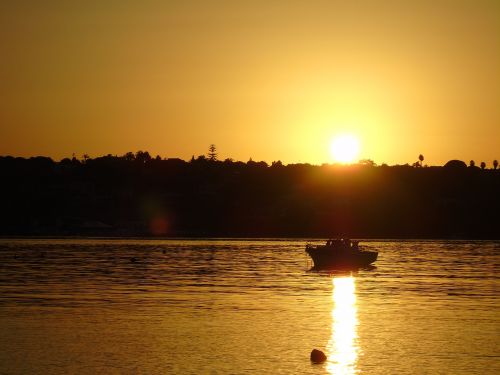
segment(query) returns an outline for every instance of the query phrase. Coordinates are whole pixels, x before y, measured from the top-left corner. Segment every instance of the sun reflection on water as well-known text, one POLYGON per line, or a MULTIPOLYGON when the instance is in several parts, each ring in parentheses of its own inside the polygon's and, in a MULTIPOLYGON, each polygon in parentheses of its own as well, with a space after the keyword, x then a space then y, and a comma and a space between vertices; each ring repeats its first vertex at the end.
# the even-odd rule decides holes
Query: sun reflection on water
POLYGON ((357 313, 355 287, 355 278, 351 276, 348 277, 337 277, 332 279, 333 288, 332 295, 333 302, 332 319, 332 333, 328 345, 328 356, 327 369, 330 374, 356 374, 356 365, 358 353, 357 340, 357 313))

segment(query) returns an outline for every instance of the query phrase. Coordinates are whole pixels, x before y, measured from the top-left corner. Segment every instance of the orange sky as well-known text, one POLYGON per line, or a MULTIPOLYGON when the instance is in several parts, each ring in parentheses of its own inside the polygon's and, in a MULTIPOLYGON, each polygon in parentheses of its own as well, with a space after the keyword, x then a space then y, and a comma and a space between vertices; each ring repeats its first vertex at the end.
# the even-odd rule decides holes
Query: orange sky
POLYGON ((362 158, 369 158, 378 163, 413 163, 421 152, 429 165, 440 165, 453 158, 490 162, 500 158, 500 1, 494 0, 370 1, 149 1, 87 1, 75 6, 66 1, 19 1, 0 4, 0 155, 32 156, 45 155, 58 159, 73 155, 122 154, 140 149, 166 157, 188 158, 205 153, 211 143, 216 144, 221 158, 314 163, 332 162, 329 148, 333 135, 348 132, 360 137, 362 158))

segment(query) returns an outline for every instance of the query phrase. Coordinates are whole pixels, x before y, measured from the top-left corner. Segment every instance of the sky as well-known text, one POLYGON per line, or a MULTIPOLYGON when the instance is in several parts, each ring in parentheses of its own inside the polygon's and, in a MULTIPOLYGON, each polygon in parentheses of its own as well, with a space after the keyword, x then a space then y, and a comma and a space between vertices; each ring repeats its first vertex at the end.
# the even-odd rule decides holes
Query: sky
POLYGON ((259 1, 174 1, 101 1, 17 1, 0 3, 0 155, 28 156, 43 155, 58 159, 71 156, 115 154, 122 155, 129 151, 147 150, 154 156, 187 158, 207 153, 210 144, 216 144, 220 159, 275 161, 318 164, 333 162, 329 145, 338 134, 349 134, 360 139, 360 158, 391 164, 413 163, 423 153, 427 165, 442 165, 450 159, 485 161, 489 167, 494 159, 500 159, 500 0, 344 1, 259 1))

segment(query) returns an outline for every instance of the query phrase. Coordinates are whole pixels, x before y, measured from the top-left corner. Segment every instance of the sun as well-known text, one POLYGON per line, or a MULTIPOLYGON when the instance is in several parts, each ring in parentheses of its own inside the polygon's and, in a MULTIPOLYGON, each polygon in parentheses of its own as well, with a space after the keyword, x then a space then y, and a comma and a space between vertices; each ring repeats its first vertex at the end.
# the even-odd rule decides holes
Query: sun
POLYGON ((357 158, 359 154, 360 148, 360 143, 358 138, 350 134, 344 134, 338 136, 333 139, 331 145, 330 149, 332 157, 335 162, 344 163, 344 164, 353 163, 357 158))

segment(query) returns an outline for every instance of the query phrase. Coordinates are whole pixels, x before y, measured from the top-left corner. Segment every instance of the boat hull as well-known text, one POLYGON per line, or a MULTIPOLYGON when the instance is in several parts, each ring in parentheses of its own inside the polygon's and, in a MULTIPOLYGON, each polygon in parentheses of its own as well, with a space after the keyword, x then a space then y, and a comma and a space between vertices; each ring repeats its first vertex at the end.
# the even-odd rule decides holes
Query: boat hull
POLYGON ((306 251, 313 260, 315 269, 336 269, 355 268, 359 268, 368 266, 377 260, 378 252, 370 251, 361 251, 349 252, 330 250, 323 247, 307 247, 306 251))

